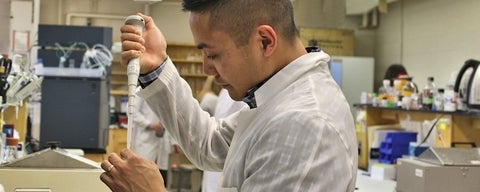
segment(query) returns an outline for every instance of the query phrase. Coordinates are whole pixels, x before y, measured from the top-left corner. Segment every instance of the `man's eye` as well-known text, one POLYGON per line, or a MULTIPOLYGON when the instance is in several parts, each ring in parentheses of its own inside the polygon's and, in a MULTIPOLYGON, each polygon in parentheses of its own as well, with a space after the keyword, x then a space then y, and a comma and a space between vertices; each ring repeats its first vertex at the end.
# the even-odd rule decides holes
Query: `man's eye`
POLYGON ((207 58, 212 60, 217 58, 217 55, 208 55, 207 58))

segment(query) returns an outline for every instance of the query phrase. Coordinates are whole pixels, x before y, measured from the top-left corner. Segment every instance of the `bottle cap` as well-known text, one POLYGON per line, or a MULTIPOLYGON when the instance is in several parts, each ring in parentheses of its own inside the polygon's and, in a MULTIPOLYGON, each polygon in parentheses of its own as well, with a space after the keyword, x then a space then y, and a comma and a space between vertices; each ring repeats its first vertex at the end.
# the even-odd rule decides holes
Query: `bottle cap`
POLYGON ((384 79, 383 81, 383 85, 388 86, 390 85, 390 80, 388 79, 384 79))
POLYGON ((19 139, 17 138, 7 138, 7 142, 6 142, 8 146, 17 146, 19 142, 19 139))

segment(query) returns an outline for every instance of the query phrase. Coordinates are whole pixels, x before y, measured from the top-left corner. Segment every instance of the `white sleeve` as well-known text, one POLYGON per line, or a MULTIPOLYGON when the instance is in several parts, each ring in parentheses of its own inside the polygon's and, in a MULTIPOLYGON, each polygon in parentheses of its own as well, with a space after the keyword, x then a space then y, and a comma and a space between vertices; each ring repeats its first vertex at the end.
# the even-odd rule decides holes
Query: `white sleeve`
POLYGON ((203 110, 201 108, 198 102, 192 95, 191 89, 186 81, 180 77, 173 64, 169 58, 165 67, 158 79, 141 91, 138 95, 144 98, 152 109, 158 116, 162 125, 166 128, 174 140, 178 142, 187 157, 200 168, 210 170, 220 170, 223 166, 234 132, 234 120, 225 121, 225 120, 218 121, 203 110))

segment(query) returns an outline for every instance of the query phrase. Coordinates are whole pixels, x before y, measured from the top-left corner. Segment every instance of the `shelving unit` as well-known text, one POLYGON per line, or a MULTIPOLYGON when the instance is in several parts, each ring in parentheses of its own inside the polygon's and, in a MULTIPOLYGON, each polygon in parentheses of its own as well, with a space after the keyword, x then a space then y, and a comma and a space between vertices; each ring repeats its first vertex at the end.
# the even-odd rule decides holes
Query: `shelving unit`
MULTIPOLYGON (((192 44, 182 43, 169 43, 167 49, 167 53, 175 65, 180 74, 182 78, 184 78, 190 86, 192 90, 193 96, 196 97, 201 90, 205 81, 207 77, 203 72, 203 57, 202 53, 196 46, 192 44)), ((116 54, 112 63, 112 69, 110 79, 110 84, 111 88, 110 93, 116 100, 115 104, 116 103, 120 103, 120 98, 128 95, 127 77, 126 70, 126 66, 120 64, 120 55, 116 54)), ((213 91, 218 93, 220 89, 217 85, 213 85, 213 91)), ((119 110, 119 106, 115 109, 119 110)))
MULTIPOLYGON (((205 81, 207 77, 203 72, 203 56, 201 51, 196 46, 192 44, 178 43, 169 43, 167 49, 167 53, 172 60, 180 74, 180 76, 186 80, 192 89, 192 92, 195 98, 201 90, 205 81)), ((213 91, 218 93, 221 88, 213 84, 213 91)))

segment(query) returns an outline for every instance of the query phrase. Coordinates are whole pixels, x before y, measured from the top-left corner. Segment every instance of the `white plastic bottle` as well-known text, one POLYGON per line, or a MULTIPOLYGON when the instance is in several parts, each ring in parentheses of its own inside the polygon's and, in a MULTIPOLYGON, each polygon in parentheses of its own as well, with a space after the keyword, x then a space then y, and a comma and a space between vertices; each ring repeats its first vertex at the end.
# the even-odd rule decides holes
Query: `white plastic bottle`
POLYGON ((445 90, 444 97, 444 111, 452 112, 456 111, 456 104, 457 100, 456 99, 456 95, 454 90, 453 85, 447 85, 447 89, 445 90))
POLYGON ((390 80, 388 79, 384 79, 383 81, 383 85, 379 88, 378 92, 379 102, 380 100, 380 105, 381 107, 385 107, 389 106, 388 101, 389 103, 389 99, 392 95, 392 91, 393 92, 392 88, 390 85, 390 80))

